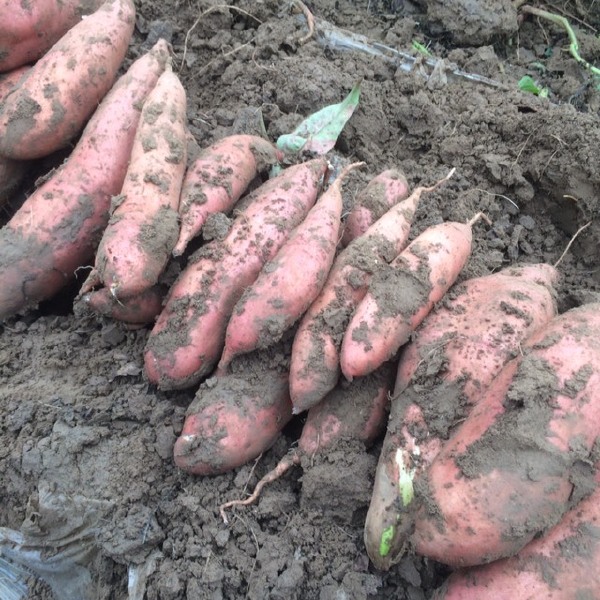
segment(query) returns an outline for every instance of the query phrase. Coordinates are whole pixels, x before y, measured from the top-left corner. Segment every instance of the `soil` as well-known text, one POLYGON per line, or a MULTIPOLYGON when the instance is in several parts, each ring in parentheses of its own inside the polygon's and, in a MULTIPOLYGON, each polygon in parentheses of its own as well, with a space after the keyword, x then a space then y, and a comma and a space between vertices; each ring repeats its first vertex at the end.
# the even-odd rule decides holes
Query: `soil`
MULTIPOLYGON (((600 184, 600 93, 589 72, 569 54, 567 33, 550 22, 529 16, 522 18, 508 0, 411 2, 407 0, 325 0, 310 5, 321 32, 327 23, 418 57, 410 72, 388 58, 324 43, 318 35, 308 39, 305 15, 287 2, 235 0, 229 5, 163 0, 137 1, 137 24, 125 67, 163 35, 173 43, 174 62, 187 91, 190 130, 202 147, 232 132, 265 131, 270 140, 290 131, 307 115, 342 98, 361 80, 361 102, 331 153, 349 161, 366 161, 366 167, 351 174, 343 187, 347 206, 370 178, 385 169, 399 168, 412 186, 432 184, 456 167, 456 174, 441 189, 422 198, 412 234, 445 220, 465 221, 482 210, 492 222, 475 224, 473 254, 460 280, 523 262, 557 262, 581 226, 591 223, 569 247, 559 266, 562 276, 557 298, 560 311, 599 298, 600 184), (445 59, 431 71, 424 57, 410 48, 417 40, 436 58, 445 59), (525 75, 533 76, 543 95, 520 91, 516 83, 525 75), (455 70, 480 75, 481 81, 452 74, 455 70)), ((265 489, 257 505, 232 510, 229 526, 221 522, 219 504, 245 495, 297 440, 304 416, 295 416, 271 449, 255 461, 224 475, 202 477, 187 474, 173 466, 172 449, 195 391, 159 392, 143 377, 142 354, 149 330, 129 329, 72 307, 80 280, 58 297, 0 326, 0 525, 42 536, 48 546, 48 530, 55 534, 54 548, 77 541, 92 574, 80 597, 127 599, 128 569, 147 574, 145 597, 149 600, 263 598, 340 599, 426 599, 444 581, 448 568, 409 554, 387 572, 378 572, 369 563, 363 543, 363 526, 381 440, 369 449, 351 444, 301 463, 265 489)), ((600 12, 594 0, 565 1, 560 8, 576 29, 581 54, 592 64, 600 64, 600 12)), ((30 584, 30 598, 52 598, 49 587, 39 580, 30 584)), ((52 162, 42 161, 22 190, 27 193, 52 162)), ((172 278, 185 262, 184 256, 168 268, 172 278)), ((4 221, 19 204, 15 201, 2 214, 4 221)))

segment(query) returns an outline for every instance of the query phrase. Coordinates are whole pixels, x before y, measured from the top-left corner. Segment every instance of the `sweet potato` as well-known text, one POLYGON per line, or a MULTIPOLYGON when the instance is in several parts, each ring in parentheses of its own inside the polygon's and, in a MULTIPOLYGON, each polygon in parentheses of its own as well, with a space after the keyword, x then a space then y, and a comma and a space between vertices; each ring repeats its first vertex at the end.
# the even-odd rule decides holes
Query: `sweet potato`
POLYGON ((351 242, 337 257, 320 294, 311 305, 301 320, 295 335, 290 370, 290 391, 295 414, 307 410, 319 402, 336 384, 340 376, 339 354, 342 338, 355 308, 366 293, 373 272, 390 262, 403 250, 407 242, 413 217, 423 193, 435 190, 453 174, 452 170, 449 175, 432 186, 416 188, 410 197, 392 207, 363 234, 351 242))
POLYGON ((0 74, 0 103, 15 89, 16 89, 29 71, 31 67, 27 65, 15 69, 2 74, 0 74))
POLYGON ((181 225, 179 238, 173 252, 176 256, 182 254, 190 240, 200 232, 208 216, 218 212, 229 212, 247 188, 250 183, 259 173, 277 162, 278 150, 269 141, 257 136, 240 134, 229 136, 204 149, 188 168, 182 186, 179 210, 181 225))
POLYGON ((70 29, 79 22, 84 15, 88 15, 98 9, 104 0, 36 0, 32 2, 21 2, 17 0, 0 0, 0 14, 5 15, 0 24, 0 72, 6 72, 35 61, 39 58, 70 29))
POLYGON ((276 364, 271 365, 262 359, 260 353, 244 356, 231 373, 213 378, 199 389, 194 400, 188 409, 182 432, 175 444, 174 451, 175 464, 186 471, 197 475, 212 475, 226 472, 242 465, 258 456, 273 444, 292 415, 287 376, 287 371, 276 364))
POLYGON ((144 103, 138 128, 134 140, 129 166, 120 195, 113 200, 114 209, 97 251, 95 267, 82 289, 86 291, 101 281, 118 299, 139 295, 156 284, 167 263, 177 239, 179 230, 177 210, 186 163, 187 141, 186 94, 181 82, 169 64, 144 103))
POLYGON ((442 303, 427 317, 411 342, 407 344, 400 358, 388 427, 377 468, 372 498, 365 524, 365 542, 369 556, 376 567, 385 570, 401 558, 412 528, 420 498, 414 496, 414 484, 439 452, 453 425, 463 419, 504 365, 518 353, 521 343, 531 334, 549 322, 556 312, 552 289, 558 273, 551 265, 537 264, 505 269, 495 274, 470 280, 451 290, 450 297, 442 303))
POLYGON ((346 167, 311 209, 306 217, 292 232, 272 261, 266 264, 255 282, 246 290, 234 309, 226 331, 225 344, 219 367, 225 369, 234 356, 260 348, 266 348, 280 340, 283 335, 304 313, 320 292, 331 268, 340 236, 343 201, 341 190, 342 181, 350 171, 365 163, 355 163, 346 167))
POLYGON ((470 256, 472 241, 472 225, 481 217, 481 213, 467 223, 448 222, 428 228, 420 235, 386 268, 379 269, 370 282, 368 291, 357 307, 343 338, 340 354, 340 364, 343 375, 349 380, 357 376, 364 376, 395 355, 400 347, 407 342, 411 334, 455 281, 470 256))
POLYGON ((84 294, 81 298, 83 304, 96 313, 130 325, 141 325, 153 323, 162 310, 162 305, 166 292, 165 286, 155 285, 148 289, 138 296, 133 296, 123 300, 117 300, 107 287, 84 294))
POLYGON ((408 183, 405 176, 395 168, 384 171, 373 178, 364 189, 359 192, 355 199, 354 205, 345 221, 341 244, 345 247, 354 239, 366 232, 369 227, 389 210, 393 206, 407 197, 409 190, 408 183))
MULTIPOLYGON (((598 528, 600 521, 600 488, 596 487, 592 493, 568 512, 558 524, 542 536, 532 541, 515 556, 482 566, 459 570, 452 574, 442 587, 434 593, 433 600, 549 600, 595 599, 600 597, 600 543, 598 535, 598 528)), ((595 485, 600 485, 599 466, 596 465, 595 485)))
POLYGON ((192 386, 211 372, 222 352, 228 319, 245 288, 253 283, 266 262, 272 259, 289 235, 290 231, 302 221, 316 200, 327 165, 326 159, 319 158, 289 168, 254 191, 248 204, 236 217, 228 234, 222 242, 216 240, 204 246, 192 256, 188 265, 171 288, 165 308, 159 317, 149 338, 145 353, 145 366, 148 379, 163 389, 176 389, 192 386))
POLYGON ((600 372, 597 368, 600 352, 597 341, 600 334, 600 304, 588 304, 557 317, 523 344, 523 354, 509 362, 494 380, 483 396, 430 465, 424 487, 424 502, 417 515, 412 542, 418 553, 455 566, 471 566, 514 555, 536 536, 559 522, 572 503, 581 497, 581 489, 590 489, 585 470, 579 467, 590 460, 590 454, 600 432, 600 372))
POLYGON ((107 0, 98 10, 75 25, 29 70, 20 84, 0 105, 0 155, 15 159, 31 159, 41 157, 66 146, 81 130, 84 124, 110 89, 128 48, 134 25, 135 10, 132 0, 107 0))
POLYGON ((111 197, 121 190, 140 113, 140 106, 164 69, 168 54, 167 42, 159 41, 150 52, 140 57, 118 81, 98 108, 69 158, 46 182, 29 197, 0 234, 0 320, 30 305, 51 297, 73 278, 76 268, 90 263, 101 235, 107 223, 111 197))
POLYGON ((302 458, 313 458, 317 453, 329 450, 346 440, 357 440, 369 447, 385 428, 388 413, 389 393, 393 381, 394 365, 387 363, 366 378, 358 378, 351 382, 344 382, 333 390, 318 404, 309 410, 297 446, 284 456, 275 468, 265 475, 257 484, 253 493, 247 499, 230 501, 221 505, 220 512, 224 522, 228 522, 226 510, 236 506, 245 506, 257 501, 264 486, 280 477, 294 465, 300 465, 302 458))

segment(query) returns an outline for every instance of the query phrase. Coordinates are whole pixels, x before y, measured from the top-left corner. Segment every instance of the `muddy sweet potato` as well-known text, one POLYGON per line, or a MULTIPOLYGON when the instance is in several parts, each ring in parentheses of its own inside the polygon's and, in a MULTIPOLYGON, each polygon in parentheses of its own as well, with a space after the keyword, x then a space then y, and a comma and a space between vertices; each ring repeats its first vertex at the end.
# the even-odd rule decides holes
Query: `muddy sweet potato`
POLYGON ((598 534, 600 519, 600 472, 596 463, 595 490, 569 511, 557 525, 540 537, 532 541, 515 556, 482 566, 458 570, 451 575, 442 587, 433 594, 433 600, 534 600, 569 600, 581 598, 595 599, 600 597, 600 540, 598 534))
POLYGON ((159 317, 149 338, 145 352, 145 369, 149 380, 164 389, 175 389, 193 386, 212 371, 222 353, 227 323, 235 305, 245 289, 255 281, 266 262, 272 259, 288 237, 291 230, 301 222, 315 202, 327 167, 326 159, 319 158, 289 168, 254 191, 243 209, 237 215, 224 241, 216 240, 202 247, 194 255, 171 289, 164 309, 159 317))
POLYGON ((4 99, 0 106, 0 155, 19 160, 38 158, 64 147, 80 132, 84 124, 113 85, 118 70, 125 56, 134 26, 135 9, 132 0, 107 0, 98 10, 76 24, 29 70, 17 88, 4 99))
POLYGON ((113 201, 114 209, 97 251, 95 266, 83 288, 84 292, 101 283, 118 299, 140 295, 156 284, 170 257, 179 232, 177 209, 186 163, 187 141, 186 92, 178 77, 169 64, 144 103, 124 183, 120 193, 113 201))
POLYGON ((336 258, 321 292, 310 306, 301 320, 294 338, 290 371, 290 391, 295 413, 302 412, 317 404, 336 384, 340 376, 339 353, 344 333, 357 306, 366 293, 373 273, 393 260, 406 246, 413 218, 423 193, 433 191, 451 176, 452 172, 446 177, 431 187, 417 187, 408 198, 392 207, 363 234, 351 242, 336 258))
POLYGON ((364 376, 395 355, 401 346, 407 342, 413 332, 455 281, 470 256, 472 241, 472 226, 483 215, 479 214, 467 223, 448 222, 433 226, 423 232, 386 268, 379 269, 369 283, 369 289, 357 307, 344 335, 340 353, 340 364, 342 372, 349 381, 356 376, 364 376))
POLYGON ((23 2, 16 0, 0 0, 0 12, 4 17, 0 23, 0 72, 6 72, 35 61, 39 58, 70 29, 78 23, 83 16, 91 14, 102 4, 104 0, 37 0, 30 2, 23 2))
POLYGON ((111 196, 118 194, 122 187, 139 118, 141 105, 164 69, 168 54, 167 42, 159 41, 152 50, 138 59, 118 81, 96 111, 67 161, 39 188, 26 201, 0 233, 0 320, 52 296, 74 278, 76 268, 89 264, 108 220, 111 196))
POLYGON ((321 195, 306 217, 293 231, 272 260, 266 264, 256 280, 245 292, 237 303, 227 326, 224 349, 218 368, 226 368, 232 358, 241 353, 246 353, 258 348, 266 348, 280 340, 283 335, 304 313, 320 292, 332 265, 340 235, 343 204, 341 185, 343 180, 350 171, 364 163, 354 163, 345 168, 326 191, 321 195))
POLYGON ((341 241, 342 246, 346 246, 354 239, 366 232, 369 227, 389 210, 393 206, 407 197, 409 190, 408 183, 405 176, 396 169, 388 169, 374 177, 357 195, 353 206, 345 221, 343 235, 341 241))
POLYGON ((283 366, 266 362, 261 353, 254 353, 239 360, 231 373, 213 378, 200 387, 193 402, 188 409, 182 432, 174 445, 174 458, 176 466, 190 473, 201 475, 213 475, 226 472, 242 465, 258 456, 273 444, 292 415, 287 372, 283 366))
POLYGON ((559 522, 571 505, 581 497, 581 490, 589 489, 589 474, 580 466, 590 462, 592 450, 600 432, 600 372, 597 368, 600 352, 597 341, 600 334, 600 304, 588 304, 557 317, 527 340, 520 355, 506 365, 430 465, 423 487, 423 503, 418 512, 411 541, 417 553, 454 566, 472 566, 514 555, 535 537, 559 522))
POLYGON ((552 291, 558 272, 548 264, 535 264, 505 269, 492 275, 469 280, 451 290, 449 295, 425 320, 413 339, 401 353, 387 431, 378 463, 372 497, 365 525, 365 542, 369 556, 376 567, 385 570, 401 558, 409 538, 420 499, 414 488, 449 436, 452 426, 464 418, 505 364, 518 353, 521 343, 531 334, 548 323, 557 314, 552 291))
POLYGON ((229 212, 245 191, 250 183, 259 173, 277 162, 278 150, 269 141, 257 136, 240 134, 230 136, 218 141, 201 151, 188 167, 182 186, 179 208, 181 224, 179 238, 173 251, 174 256, 181 255, 192 238, 199 234, 208 216, 218 212, 229 212))

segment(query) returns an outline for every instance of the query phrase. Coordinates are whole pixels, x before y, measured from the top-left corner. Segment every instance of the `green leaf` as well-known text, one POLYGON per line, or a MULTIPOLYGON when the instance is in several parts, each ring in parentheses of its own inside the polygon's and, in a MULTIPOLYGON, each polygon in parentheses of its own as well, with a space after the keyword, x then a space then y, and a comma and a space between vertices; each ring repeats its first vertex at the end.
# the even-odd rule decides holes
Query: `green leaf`
POLYGON ((531 76, 527 75, 521 78, 518 83, 518 86, 520 90, 531 93, 544 98, 548 96, 548 88, 540 88, 531 76))
POLYGON ((381 557, 386 557, 389 553, 391 549, 391 546, 394 535, 394 527, 395 526, 391 525, 385 529, 381 535, 379 552, 381 557))
POLYGON ((323 155, 333 148, 342 130, 358 105, 360 93, 360 83, 358 83, 341 103, 327 106, 308 117, 291 133, 280 136, 276 143, 277 147, 285 153, 295 154, 301 151, 312 152, 319 155, 323 155))
POLYGON ((412 48, 421 54, 428 57, 432 57, 432 55, 428 48, 423 44, 417 41, 418 40, 413 40, 412 44, 412 48))

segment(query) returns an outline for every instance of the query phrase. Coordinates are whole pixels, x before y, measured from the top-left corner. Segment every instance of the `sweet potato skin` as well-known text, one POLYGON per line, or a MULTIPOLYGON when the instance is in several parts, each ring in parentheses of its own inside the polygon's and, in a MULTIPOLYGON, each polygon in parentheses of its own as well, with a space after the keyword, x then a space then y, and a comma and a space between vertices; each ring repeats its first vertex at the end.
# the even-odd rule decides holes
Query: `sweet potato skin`
POLYGON ((506 269, 492 275, 469 280, 451 291, 451 297, 438 305, 417 331, 415 337, 405 348, 400 357, 387 432, 378 463, 372 497, 365 524, 365 542, 369 556, 376 567, 385 570, 402 557, 402 552, 408 540, 420 497, 408 497, 406 504, 398 491, 401 463, 417 482, 449 436, 448 421, 455 423, 463 419, 505 364, 517 355, 521 343, 531 334, 548 323, 557 314, 552 287, 559 275, 551 265, 540 264, 506 269), (454 411, 453 417, 441 416, 450 410, 454 411), (389 540, 382 546, 385 536, 389 540))
POLYGON ((125 175, 142 102, 164 69, 168 54, 167 42, 159 41, 152 50, 138 59, 115 84, 90 121, 68 160, 58 169, 56 173, 30 196, 0 233, 0 277, 3 283, 0 289, 0 320, 18 311, 51 297, 73 278, 76 268, 90 263, 101 235, 107 223, 111 196, 117 194, 121 189, 125 175))
POLYGON ((135 9, 132 0, 107 0, 99 9, 69 30, 28 72, 17 88, 0 105, 0 154, 9 158, 21 160, 39 158, 66 146, 81 130, 84 124, 110 89, 127 50, 134 26, 135 9))
POLYGON ((0 25, 0 73, 9 71, 37 60, 72 27, 80 21, 82 16, 92 14, 105 0, 37 0, 33 2, 16 2, 12 0, 1 0, 0 5, 0 13, 11 17, 3 19, 0 25))
POLYGON ((273 258, 293 228, 303 220, 315 201, 327 166, 325 159, 319 158, 287 169, 253 192, 252 198, 238 215, 225 239, 207 244, 191 257, 190 262, 172 287, 165 306, 152 331, 145 350, 145 366, 148 379, 163 389, 179 389, 192 386, 212 371, 222 352, 228 319, 245 288, 253 283, 266 262, 273 258))
POLYGON ((11 196, 23 180, 27 172, 29 165, 28 161, 17 161, 0 156, 0 207, 10 200, 11 196))
POLYGON ((207 148, 203 149, 190 165, 185 175, 182 187, 179 208, 181 223, 179 238, 172 253, 177 256, 183 254, 188 242, 200 232, 208 216, 213 213, 230 211, 255 177, 267 167, 277 162, 278 152, 275 146, 268 141, 257 136, 240 134, 229 136, 216 142, 207 148))
POLYGON ((412 542, 419 553, 454 566, 471 566, 514 555, 537 535, 559 522, 571 502, 579 497, 579 461, 590 461, 590 453, 600 431, 600 373, 595 366, 600 356, 597 340, 600 333, 600 304, 589 304, 564 313, 531 337, 523 347, 523 354, 508 363, 492 383, 482 398, 431 464, 427 475, 424 504, 417 516, 412 542), (493 448, 494 460, 487 464, 486 448, 493 448))

